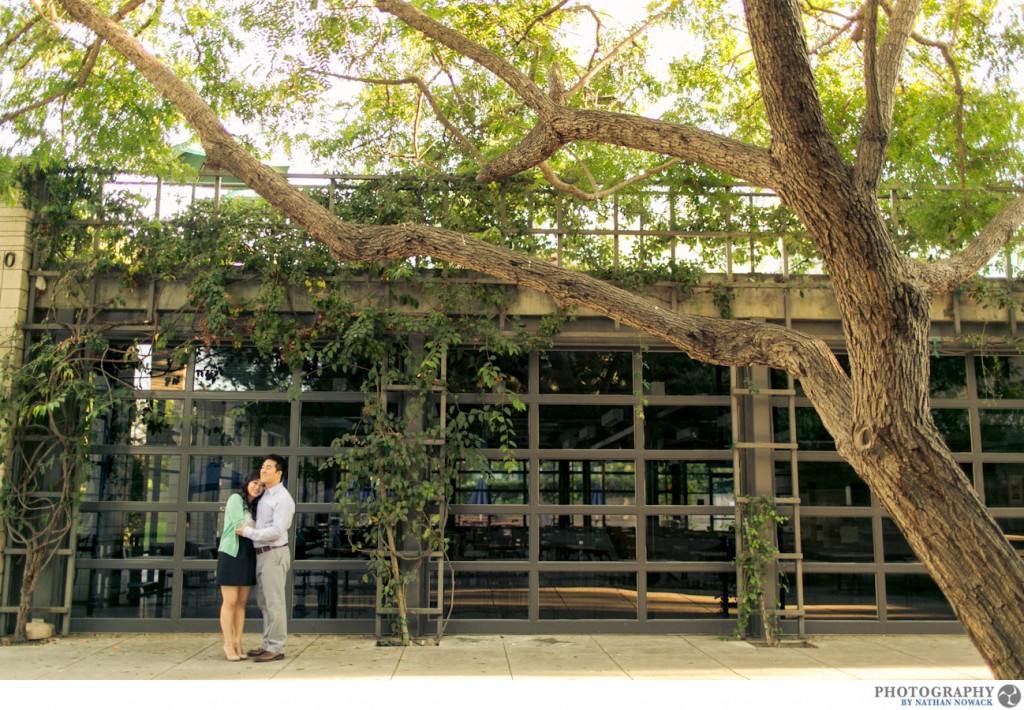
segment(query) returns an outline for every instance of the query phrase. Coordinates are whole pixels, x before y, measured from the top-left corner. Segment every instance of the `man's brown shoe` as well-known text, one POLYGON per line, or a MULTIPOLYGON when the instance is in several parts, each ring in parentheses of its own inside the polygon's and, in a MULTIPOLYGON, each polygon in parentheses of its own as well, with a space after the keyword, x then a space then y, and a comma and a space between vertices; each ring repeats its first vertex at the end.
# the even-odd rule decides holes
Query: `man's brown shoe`
POLYGON ((277 653, 269 651, 264 651, 262 654, 252 657, 253 662, 268 662, 272 661, 283 660, 285 657, 284 653, 277 653))
POLYGON ((246 656, 250 657, 250 658, 262 655, 267 651, 261 647, 256 649, 251 649, 246 652, 246 656))

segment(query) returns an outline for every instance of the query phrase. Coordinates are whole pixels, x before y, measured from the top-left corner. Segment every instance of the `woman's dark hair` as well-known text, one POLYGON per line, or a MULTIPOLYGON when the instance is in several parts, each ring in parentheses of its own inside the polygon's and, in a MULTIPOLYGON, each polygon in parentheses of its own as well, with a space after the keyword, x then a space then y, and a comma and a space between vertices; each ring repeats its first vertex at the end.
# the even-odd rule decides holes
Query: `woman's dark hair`
POLYGON ((243 482, 240 488, 237 492, 241 495, 243 502, 249 510, 254 519, 256 515, 258 499, 262 496, 258 496, 250 502, 248 500, 248 487, 251 482, 256 481, 260 481, 261 477, 259 472, 255 472, 249 474, 243 482))

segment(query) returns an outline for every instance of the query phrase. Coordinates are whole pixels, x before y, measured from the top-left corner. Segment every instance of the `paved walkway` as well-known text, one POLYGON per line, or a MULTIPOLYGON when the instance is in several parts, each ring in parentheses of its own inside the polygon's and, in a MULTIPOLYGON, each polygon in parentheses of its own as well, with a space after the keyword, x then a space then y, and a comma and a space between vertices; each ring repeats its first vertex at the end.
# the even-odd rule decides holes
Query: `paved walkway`
MULTIPOLYGON (((447 679, 482 680, 726 680, 735 681, 771 679, 833 681, 862 680, 991 681, 992 675, 965 635, 813 636, 804 647, 760 648, 738 640, 710 636, 668 635, 449 636, 439 646, 379 647, 367 636, 294 634, 289 637, 285 660, 269 663, 224 661, 219 634, 79 634, 25 645, 0 647, 0 680, 256 680, 387 681, 447 679)), ((255 633, 245 636, 246 649, 260 643, 255 633)))

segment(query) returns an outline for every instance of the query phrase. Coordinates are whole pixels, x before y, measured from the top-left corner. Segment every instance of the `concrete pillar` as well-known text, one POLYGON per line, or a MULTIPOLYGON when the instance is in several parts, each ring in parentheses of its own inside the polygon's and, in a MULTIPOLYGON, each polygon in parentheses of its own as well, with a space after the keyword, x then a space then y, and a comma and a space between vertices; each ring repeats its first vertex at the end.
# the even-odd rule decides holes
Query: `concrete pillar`
MULTIPOLYGON (((22 327, 26 321, 27 315, 29 287, 29 273, 32 255, 29 236, 31 214, 25 209, 0 206, 0 362, 9 355, 13 364, 20 364, 24 340, 22 327)), ((0 554, 0 590, 5 589, 5 566, 0 554)), ((6 530, 0 523, 0 553, 6 548, 6 530)), ((4 467, 0 462, 0 480, 4 475, 4 467)))

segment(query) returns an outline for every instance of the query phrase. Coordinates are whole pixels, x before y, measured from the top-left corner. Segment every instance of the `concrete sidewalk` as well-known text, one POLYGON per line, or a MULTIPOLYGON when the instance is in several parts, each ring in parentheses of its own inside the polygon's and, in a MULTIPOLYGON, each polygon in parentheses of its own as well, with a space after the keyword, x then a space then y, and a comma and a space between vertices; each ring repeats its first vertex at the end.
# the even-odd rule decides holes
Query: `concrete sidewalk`
MULTIPOLYGON (((965 635, 811 636, 806 646, 759 648, 741 640, 689 635, 535 635, 527 636, 467 635, 446 637, 439 646, 378 647, 370 636, 290 634, 284 661, 266 663, 224 661, 219 634, 138 634, 79 634, 24 645, 0 647, 0 680, 323 680, 353 680, 372 681, 433 679, 567 680, 582 679, 647 680, 938 680, 968 681, 992 679, 991 673, 965 635)), ((260 644, 256 634, 246 634, 245 649, 260 644)))

